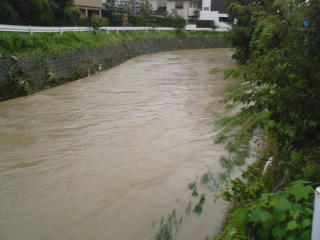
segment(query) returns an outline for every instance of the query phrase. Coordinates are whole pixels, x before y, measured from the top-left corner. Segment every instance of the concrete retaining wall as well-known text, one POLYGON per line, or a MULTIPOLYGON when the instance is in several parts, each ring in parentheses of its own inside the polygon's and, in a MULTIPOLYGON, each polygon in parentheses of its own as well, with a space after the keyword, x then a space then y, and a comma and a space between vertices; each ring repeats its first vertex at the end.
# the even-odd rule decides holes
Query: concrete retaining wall
POLYGON ((100 70, 105 70, 121 63, 129 59, 143 54, 182 49, 190 49, 211 48, 228 47, 229 45, 224 39, 218 38, 187 38, 183 39, 171 39, 153 40, 125 43, 93 49, 69 53, 62 55, 53 55, 45 57, 24 59, 16 61, 11 59, 7 60, 0 60, 0 100, 4 100, 33 93, 49 87, 55 86, 66 82, 82 78, 95 73, 100 70))

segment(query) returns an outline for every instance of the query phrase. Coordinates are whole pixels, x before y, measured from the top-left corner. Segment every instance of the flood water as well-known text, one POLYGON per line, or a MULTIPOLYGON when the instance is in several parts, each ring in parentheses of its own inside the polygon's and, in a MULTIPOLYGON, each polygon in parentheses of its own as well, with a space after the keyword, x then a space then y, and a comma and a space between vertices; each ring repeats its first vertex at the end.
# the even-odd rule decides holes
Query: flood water
MULTIPOLYGON (((103 239, 114 240, 138 240, 151 239, 158 228, 161 216, 166 216, 175 208, 178 216, 184 216, 184 209, 189 201, 195 201, 186 186, 209 169, 213 171, 220 171, 219 158, 224 152, 223 147, 214 145, 214 137, 217 131, 214 125, 214 119, 225 111, 223 100, 225 87, 230 83, 223 80, 221 75, 209 76, 208 69, 215 67, 226 68, 232 65, 230 49, 205 49, 167 52, 141 56, 130 60, 110 70, 25 97, 7 101, 0 103, 0 240, 19 239, 99 240, 103 239)), ((207 199, 202 216, 184 217, 178 239, 191 240, 203 239, 207 234, 211 235, 217 232, 221 226, 227 206, 224 202, 213 203, 213 199, 207 199)))

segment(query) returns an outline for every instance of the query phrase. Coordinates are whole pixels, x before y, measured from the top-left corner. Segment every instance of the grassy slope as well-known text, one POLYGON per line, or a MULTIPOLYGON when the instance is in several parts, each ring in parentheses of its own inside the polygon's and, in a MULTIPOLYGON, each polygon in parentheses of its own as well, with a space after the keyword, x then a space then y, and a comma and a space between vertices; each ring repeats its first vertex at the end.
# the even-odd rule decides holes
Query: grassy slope
POLYGON ((12 56, 12 55, 20 57, 41 56, 52 54, 59 54, 79 50, 94 48, 123 42, 144 40, 151 39, 165 39, 174 38, 197 37, 223 37, 224 33, 198 31, 196 32, 157 31, 152 31, 146 32, 125 32, 117 34, 115 32, 107 34, 104 32, 98 32, 95 36, 93 33, 83 32, 67 32, 62 34, 52 33, 39 33, 31 35, 30 34, 12 33, 0 33, 0 54, 5 58, 12 56))

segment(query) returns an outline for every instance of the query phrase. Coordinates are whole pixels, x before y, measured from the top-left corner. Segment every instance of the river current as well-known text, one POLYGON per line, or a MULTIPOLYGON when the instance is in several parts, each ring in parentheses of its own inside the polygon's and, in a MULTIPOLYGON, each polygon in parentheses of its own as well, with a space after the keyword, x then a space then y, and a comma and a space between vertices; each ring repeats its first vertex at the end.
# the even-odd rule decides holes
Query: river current
POLYGON ((184 218, 179 234, 179 239, 190 240, 200 240, 219 231, 228 205, 221 201, 214 203, 212 199, 207 199, 202 216, 184 217, 184 209, 189 201, 195 201, 186 186, 208 170, 215 172, 222 171, 218 160, 224 152, 223 146, 214 145, 214 137, 218 131, 214 124, 215 119, 226 111, 222 100, 225 95, 224 90, 228 84, 220 75, 209 75, 208 70, 214 67, 227 68, 232 65, 230 49, 205 49, 165 52, 137 57, 107 71, 28 96, 0 103, 0 239, 5 240, 30 239, 35 240, 52 239, 67 240, 121 240, 125 239, 136 240, 150 239, 155 233, 160 223, 161 216, 167 216, 173 209, 184 218))

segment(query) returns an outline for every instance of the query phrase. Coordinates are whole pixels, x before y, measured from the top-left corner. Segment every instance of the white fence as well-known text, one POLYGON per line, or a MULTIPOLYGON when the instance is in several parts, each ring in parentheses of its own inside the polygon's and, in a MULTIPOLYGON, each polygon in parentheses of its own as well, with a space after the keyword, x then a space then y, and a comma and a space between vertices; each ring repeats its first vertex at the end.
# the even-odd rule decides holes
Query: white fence
MULTIPOLYGON (((31 33, 29 34, 38 33, 53 33, 74 32, 88 32, 93 31, 93 28, 89 27, 55 27, 33 26, 26 26, 12 25, 8 25, 0 24, 0 32, 10 32, 31 33)), ((112 31, 117 31, 115 32, 124 31, 150 31, 154 30, 163 31, 171 31, 176 30, 176 28, 170 27, 115 27, 102 27, 99 29, 107 32, 112 31)), ((186 30, 197 31, 213 31, 213 29, 209 28, 194 28, 188 29, 187 27, 186 30)), ((218 26, 218 28, 214 31, 226 31, 230 30, 231 27, 222 26, 218 26)))

